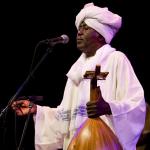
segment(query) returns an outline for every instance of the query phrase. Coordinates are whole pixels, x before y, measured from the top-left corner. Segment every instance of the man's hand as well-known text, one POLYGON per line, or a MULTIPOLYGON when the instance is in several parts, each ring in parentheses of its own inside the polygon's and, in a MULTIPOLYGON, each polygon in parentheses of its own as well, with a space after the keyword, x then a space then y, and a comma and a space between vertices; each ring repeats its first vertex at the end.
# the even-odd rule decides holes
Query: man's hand
POLYGON ((87 104, 87 113, 89 118, 96 118, 102 115, 106 115, 106 114, 110 115, 111 114, 111 110, 109 104, 105 101, 104 100, 102 97, 101 98, 95 101, 89 101, 87 104))
POLYGON ((14 111, 15 111, 18 116, 20 116, 27 115, 29 112, 30 110, 30 113, 35 114, 37 110, 37 108, 36 104, 35 104, 30 101, 29 100, 29 99, 25 99, 21 100, 17 100, 13 102, 11 106, 14 111))

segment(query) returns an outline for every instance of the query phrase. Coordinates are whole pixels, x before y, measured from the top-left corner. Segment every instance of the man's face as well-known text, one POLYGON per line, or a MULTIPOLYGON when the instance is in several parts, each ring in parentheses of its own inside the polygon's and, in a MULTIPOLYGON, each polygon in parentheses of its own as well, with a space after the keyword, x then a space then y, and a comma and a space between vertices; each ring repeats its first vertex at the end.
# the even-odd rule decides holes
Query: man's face
POLYGON ((82 22, 79 27, 77 35, 77 48, 81 50, 83 52, 88 55, 90 55, 91 52, 93 55, 93 51, 92 51, 95 45, 98 41, 99 33, 92 28, 85 24, 87 23, 83 22, 82 22))

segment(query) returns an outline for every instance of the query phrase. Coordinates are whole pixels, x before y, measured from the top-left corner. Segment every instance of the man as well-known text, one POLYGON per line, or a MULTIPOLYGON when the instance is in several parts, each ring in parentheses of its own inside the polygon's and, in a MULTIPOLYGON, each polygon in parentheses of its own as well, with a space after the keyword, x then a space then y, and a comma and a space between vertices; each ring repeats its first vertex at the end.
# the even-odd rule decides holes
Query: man
MULTIPOLYGON (((135 150, 138 139, 144 126, 145 114, 145 104, 143 88, 138 80, 128 59, 123 53, 116 50, 110 46, 110 42, 121 27, 122 20, 120 16, 109 11, 108 8, 101 8, 96 6, 92 3, 87 3, 76 17, 76 21, 75 23, 78 30, 77 37, 77 48, 81 50, 82 53, 78 60, 73 64, 67 75, 68 79, 65 87, 63 99, 60 105, 56 108, 44 107, 34 104, 30 111, 30 112, 34 114, 35 128, 35 150, 54 150, 62 147, 66 150, 73 136, 76 131, 88 117, 94 118, 98 116, 109 126, 118 138, 124 150, 135 150), (101 99, 95 102, 90 102, 90 80, 84 79, 83 77, 86 71, 90 70, 94 71, 96 65, 101 65, 101 71, 110 72, 105 80, 98 81, 98 86, 100 86, 100 90, 102 95, 101 99)), ((13 102, 12 107, 18 115, 24 115, 28 113, 29 109, 30 101, 26 100, 21 100, 13 102)))

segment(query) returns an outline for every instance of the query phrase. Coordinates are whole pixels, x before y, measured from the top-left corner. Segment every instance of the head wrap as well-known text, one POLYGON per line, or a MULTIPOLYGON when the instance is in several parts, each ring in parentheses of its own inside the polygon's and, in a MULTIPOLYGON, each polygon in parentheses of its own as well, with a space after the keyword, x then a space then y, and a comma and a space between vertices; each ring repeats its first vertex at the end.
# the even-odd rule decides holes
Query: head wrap
POLYGON ((122 23, 122 18, 117 14, 115 14, 110 11, 109 11, 107 7, 102 8, 94 5, 93 3, 89 3, 85 5, 83 9, 77 14, 75 24, 78 30, 80 24, 84 21, 88 26, 94 29, 104 37, 106 42, 107 43, 109 44, 113 38, 120 28, 122 23))

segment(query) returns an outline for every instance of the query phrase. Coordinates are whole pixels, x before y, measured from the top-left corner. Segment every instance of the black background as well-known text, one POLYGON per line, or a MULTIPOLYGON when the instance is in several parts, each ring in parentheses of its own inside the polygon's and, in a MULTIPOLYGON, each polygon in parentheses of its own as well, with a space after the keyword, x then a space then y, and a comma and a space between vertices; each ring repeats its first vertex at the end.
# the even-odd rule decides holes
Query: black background
MULTIPOLYGON (((1 21, 0 32, 0 47, 1 51, 0 60, 0 70, 1 68, 0 77, 0 109, 2 110, 6 107, 8 102, 17 91, 25 80, 30 70, 34 52, 39 41, 49 38, 57 37, 63 34, 67 34, 70 39, 69 43, 65 45, 59 44, 55 46, 53 50, 42 63, 34 75, 34 76, 23 89, 19 95, 43 95, 45 100, 35 103, 39 103, 42 105, 47 105, 55 108, 61 101, 66 80, 66 74, 70 67, 78 57, 80 54, 76 47, 76 30, 74 22, 77 14, 86 2, 91 2, 87 0, 73 0, 68 1, 66 0, 60 1, 62 0, 40 1, 28 1, 9 1, 1 2, 0 17, 1 21)), ((123 23, 122 28, 113 40, 111 44, 119 50, 123 52, 128 56, 145 91, 145 96, 148 103, 150 102, 149 89, 149 59, 148 55, 149 47, 149 28, 148 21, 149 15, 146 2, 144 1, 133 2, 122 0, 106 0, 105 2, 101 0, 93 0, 94 3, 100 6, 107 6, 109 9, 123 17, 123 23)), ((0 132, 0 147, 4 146, 4 150, 10 149, 15 149, 15 143, 19 143, 26 117, 18 118, 15 119, 14 114, 9 108, 6 118, 3 116, 0 120, 1 129, 0 132), (15 130, 15 120, 16 122, 17 130, 15 130)), ((32 118, 30 118, 29 124, 23 142, 23 149, 28 150, 33 150, 34 142, 34 131, 32 118)), ((35 65, 37 63, 46 51, 47 47, 46 45, 40 45, 37 50, 37 56, 34 63, 35 65)))

